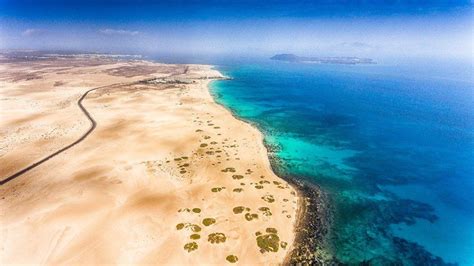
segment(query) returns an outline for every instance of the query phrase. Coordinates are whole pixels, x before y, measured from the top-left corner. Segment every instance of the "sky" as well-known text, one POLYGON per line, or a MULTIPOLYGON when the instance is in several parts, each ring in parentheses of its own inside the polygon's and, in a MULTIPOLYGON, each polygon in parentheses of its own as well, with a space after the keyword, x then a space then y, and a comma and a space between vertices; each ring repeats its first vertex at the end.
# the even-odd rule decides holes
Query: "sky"
POLYGON ((473 42, 473 1, 400 1, 395 0, 381 1, 282 1, 265 0, 219 1, 215 0, 187 1, 135 1, 113 0, 106 1, 76 0, 64 1, 0 0, 0 49, 19 49, 64 50, 117 53, 144 54, 209 55, 270 55, 278 53, 292 53, 308 56, 364 56, 369 57, 402 56, 472 57, 474 53, 473 42))

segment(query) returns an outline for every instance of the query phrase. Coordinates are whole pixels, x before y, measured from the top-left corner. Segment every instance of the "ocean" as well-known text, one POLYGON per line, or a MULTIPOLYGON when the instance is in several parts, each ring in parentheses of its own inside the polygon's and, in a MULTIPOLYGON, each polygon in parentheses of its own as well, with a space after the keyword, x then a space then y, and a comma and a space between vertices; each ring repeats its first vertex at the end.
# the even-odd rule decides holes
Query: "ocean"
POLYGON ((330 65, 280 62, 268 60, 221 62, 216 68, 234 79, 213 82, 210 89, 217 101, 231 110, 239 117, 256 125, 264 134, 266 143, 277 148, 274 155, 280 160, 272 166, 278 174, 293 177, 319 186, 328 194, 334 210, 334 218, 327 247, 340 262, 351 264, 366 262, 373 264, 426 265, 452 263, 463 265, 474 265, 474 190, 473 155, 474 147, 473 92, 474 84, 472 62, 464 62, 422 59, 394 63, 389 60, 373 65, 330 65))

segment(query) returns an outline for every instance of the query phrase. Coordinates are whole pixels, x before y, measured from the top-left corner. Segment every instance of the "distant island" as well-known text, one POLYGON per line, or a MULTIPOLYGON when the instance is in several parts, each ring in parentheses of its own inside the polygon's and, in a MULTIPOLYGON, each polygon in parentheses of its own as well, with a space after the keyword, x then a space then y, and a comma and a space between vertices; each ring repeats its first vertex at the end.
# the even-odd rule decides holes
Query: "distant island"
POLYGON ((374 60, 369 58, 349 57, 305 57, 299 56, 292 54, 277 54, 269 59, 275 60, 291 62, 306 62, 310 63, 331 64, 377 64, 374 60))

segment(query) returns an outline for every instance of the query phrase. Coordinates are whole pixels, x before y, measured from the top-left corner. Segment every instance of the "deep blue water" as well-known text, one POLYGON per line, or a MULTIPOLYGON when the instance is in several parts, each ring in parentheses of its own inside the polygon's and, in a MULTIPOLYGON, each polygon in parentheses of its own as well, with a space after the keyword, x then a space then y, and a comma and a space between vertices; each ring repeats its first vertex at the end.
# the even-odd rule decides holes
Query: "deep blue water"
POLYGON ((383 64, 363 66, 301 64, 266 61, 221 64, 219 69, 234 80, 212 82, 212 91, 218 101, 246 120, 253 122, 265 133, 266 142, 279 148, 276 155, 284 162, 275 167, 280 174, 295 176, 318 185, 329 194, 336 210, 328 247, 340 261, 347 263, 369 261, 373 264, 395 262, 411 265, 424 263, 423 250, 442 258, 444 262, 474 265, 474 199, 473 150, 474 146, 473 93, 474 83, 471 63, 431 61, 415 61, 396 64, 383 64))

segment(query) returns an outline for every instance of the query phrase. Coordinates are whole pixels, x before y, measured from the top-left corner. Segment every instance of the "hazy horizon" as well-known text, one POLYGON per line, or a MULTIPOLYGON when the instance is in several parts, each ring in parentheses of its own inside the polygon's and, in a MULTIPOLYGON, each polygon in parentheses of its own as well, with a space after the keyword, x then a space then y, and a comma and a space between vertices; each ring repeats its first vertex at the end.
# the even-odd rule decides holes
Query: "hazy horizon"
POLYGON ((449 265, 474 266, 474 16, 474 0, 0 0, 0 93, 1 97, 0 186, 1 237, 0 264, 145 265, 227 265, 449 265), (356 57, 360 58, 308 58, 304 57, 356 57))
POLYGON ((458 1, 453 4, 448 1, 434 1, 430 3, 414 4, 409 1, 395 1, 378 5, 375 1, 333 1, 302 2, 291 4, 278 1, 260 2, 252 1, 139 1, 133 4, 122 1, 69 1, 65 3, 58 1, 21 1, 0 1, 0 49, 73 50, 97 52, 142 54, 170 54, 188 56, 219 56, 232 55, 267 56, 277 53, 291 53, 315 56, 357 56, 381 58, 386 57, 406 57, 473 58, 473 30, 472 23, 473 5, 468 1, 458 1))

